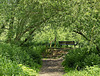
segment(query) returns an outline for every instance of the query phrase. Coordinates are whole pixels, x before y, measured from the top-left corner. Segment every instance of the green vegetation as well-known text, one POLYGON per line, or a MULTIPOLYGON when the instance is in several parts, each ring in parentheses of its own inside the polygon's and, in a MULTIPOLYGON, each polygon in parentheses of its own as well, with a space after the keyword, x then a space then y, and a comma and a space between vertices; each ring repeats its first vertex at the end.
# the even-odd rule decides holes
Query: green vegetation
POLYGON ((96 52, 94 48, 93 48, 88 51, 88 48, 77 48, 79 49, 71 50, 69 51, 65 58, 65 62, 64 60, 63 64, 66 68, 64 69, 68 68, 72 68, 80 70, 80 69, 85 67, 86 66, 92 66, 100 63, 100 58, 97 51, 96 52), (92 52, 92 50, 93 50, 93 51, 92 52))
POLYGON ((0 55, 0 76, 11 76, 15 75, 20 76, 27 76, 28 74, 24 72, 21 68, 22 67, 20 67, 15 63, 17 62, 11 62, 13 61, 9 60, 5 57, 0 55))
MULTIPOLYGON (((57 46, 55 47, 59 47, 59 45, 58 41, 73 41, 78 42, 78 44, 75 48, 72 46, 67 46, 74 48, 74 49, 68 51, 68 53, 65 58, 64 62, 61 64, 64 66, 68 76, 76 76, 80 75, 80 76, 84 75, 88 76, 92 76, 92 75, 96 76, 100 75, 99 69, 100 59, 100 8, 100 1, 98 0, 0 0, 0 76, 17 76, 15 75, 22 76, 28 76, 37 75, 42 64, 41 60, 42 56, 41 57, 42 53, 45 53, 47 47, 45 45, 49 43, 56 37, 56 42, 57 46)), ((62 46, 65 47, 67 47, 66 46, 62 46)))
POLYGON ((99 76, 100 74, 100 67, 96 65, 89 67, 84 68, 86 69, 80 71, 76 70, 72 70, 64 75, 65 76, 99 76))
POLYGON ((1 65, 0 69, 1 67, 0 71, 0 75, 3 76, 3 75, 8 76, 18 75, 19 76, 28 76, 29 75, 30 76, 30 72, 34 75, 36 75, 39 70, 41 63, 41 59, 40 55, 37 54, 39 53, 37 53, 33 51, 32 52, 29 48, 25 48, 27 49, 25 50, 20 47, 16 47, 18 46, 2 43, 0 43, 0 67, 1 65), (30 50, 30 51, 26 51, 29 50, 30 50), (34 70, 29 70, 32 69, 34 70), (31 53, 29 52, 31 51, 31 53))

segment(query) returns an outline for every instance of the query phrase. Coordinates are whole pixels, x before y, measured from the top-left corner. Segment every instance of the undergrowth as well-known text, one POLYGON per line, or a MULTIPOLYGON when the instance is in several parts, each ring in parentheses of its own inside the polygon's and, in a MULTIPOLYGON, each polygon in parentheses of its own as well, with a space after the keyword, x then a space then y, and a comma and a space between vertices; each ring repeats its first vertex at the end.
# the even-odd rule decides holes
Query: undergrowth
POLYGON ((79 70, 71 70, 64 75, 65 76, 100 76, 100 67, 97 65, 93 65, 95 66, 88 67, 88 66, 83 70, 77 71, 79 70))
POLYGON ((17 47, 19 46, 4 43, 0 43, 0 66, 1 64, 0 69, 0 76, 32 76, 37 74, 38 71, 39 73, 39 69, 41 66, 41 57, 38 51, 39 50, 36 50, 32 47, 17 47))
POLYGON ((99 76, 100 74, 100 67, 99 66, 100 62, 100 58, 99 53, 96 49, 95 47, 90 48, 84 47, 83 48, 79 48, 72 50, 71 49, 65 57, 65 59, 63 63, 62 64, 65 68, 65 72, 68 72, 63 76, 99 76))

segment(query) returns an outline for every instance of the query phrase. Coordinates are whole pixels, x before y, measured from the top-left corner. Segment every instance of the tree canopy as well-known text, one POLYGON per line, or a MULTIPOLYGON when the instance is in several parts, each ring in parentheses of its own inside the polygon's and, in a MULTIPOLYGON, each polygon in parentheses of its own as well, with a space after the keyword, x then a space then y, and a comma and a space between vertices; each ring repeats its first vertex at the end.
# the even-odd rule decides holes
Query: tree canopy
POLYGON ((5 34, 7 38, 6 37, 6 42, 18 43, 18 45, 22 45, 26 42, 34 39, 35 31, 39 31, 42 29, 40 28, 48 25, 48 24, 56 27, 63 26, 66 28, 68 28, 72 31, 83 36, 86 40, 90 42, 90 44, 95 44, 97 47, 100 43, 100 34, 99 36, 100 30, 100 1, 98 0, 1 0, 0 3, 0 15, 1 13, 0 20, 0 34, 5 34))

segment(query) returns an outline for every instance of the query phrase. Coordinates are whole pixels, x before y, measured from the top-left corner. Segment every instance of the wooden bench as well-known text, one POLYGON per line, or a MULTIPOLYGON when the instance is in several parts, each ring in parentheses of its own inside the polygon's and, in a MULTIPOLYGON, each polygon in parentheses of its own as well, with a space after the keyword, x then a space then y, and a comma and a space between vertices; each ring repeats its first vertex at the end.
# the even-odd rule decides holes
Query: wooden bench
POLYGON ((59 45, 72 45, 76 46, 78 44, 74 42, 76 41, 59 41, 59 45))

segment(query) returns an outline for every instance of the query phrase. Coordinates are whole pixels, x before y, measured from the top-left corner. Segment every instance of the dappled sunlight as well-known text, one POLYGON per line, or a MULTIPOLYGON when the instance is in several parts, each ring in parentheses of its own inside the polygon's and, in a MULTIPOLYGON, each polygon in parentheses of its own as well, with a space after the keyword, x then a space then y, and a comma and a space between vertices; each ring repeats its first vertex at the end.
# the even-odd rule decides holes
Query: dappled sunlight
POLYGON ((100 0, 0 0, 0 76, 38 76, 38 72, 39 74, 41 71, 41 76, 47 76, 45 75, 56 76, 61 76, 66 72, 65 76, 67 75, 72 76, 79 76, 77 75, 84 76, 92 76, 92 74, 96 76, 100 75, 99 69, 100 61, 100 0))
POLYGON ((23 71, 28 73, 28 75, 33 76, 39 76, 37 72, 35 71, 37 70, 31 69, 31 68, 21 64, 18 65, 21 67, 23 71))

